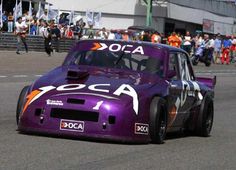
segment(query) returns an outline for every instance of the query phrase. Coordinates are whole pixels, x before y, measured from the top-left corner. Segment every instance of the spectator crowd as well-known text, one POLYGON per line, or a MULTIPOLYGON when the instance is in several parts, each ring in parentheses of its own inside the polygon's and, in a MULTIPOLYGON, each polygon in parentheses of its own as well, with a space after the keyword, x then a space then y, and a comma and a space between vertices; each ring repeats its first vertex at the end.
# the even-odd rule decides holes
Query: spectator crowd
MULTIPOLYGON (((211 58, 212 63, 219 64, 228 64, 236 62, 236 37, 232 35, 223 36, 219 34, 213 35, 203 34, 199 32, 192 36, 188 30, 185 35, 174 32, 166 36, 162 33, 158 33, 157 31, 144 30, 140 31, 127 29, 114 29, 108 30, 105 28, 98 30, 93 28, 93 23, 89 23, 87 24, 81 19, 72 24, 65 13, 61 14, 58 20, 47 20, 47 11, 39 20, 34 12, 30 18, 27 11, 25 11, 23 15, 20 19, 24 26, 24 31, 27 31, 27 34, 32 35, 39 35, 45 38, 45 51, 50 55, 52 51, 51 46, 51 42, 53 39, 56 43, 56 51, 59 51, 59 44, 61 38, 65 38, 78 40, 83 39, 112 39, 130 41, 148 41, 154 43, 158 43, 167 44, 171 46, 184 49, 190 56, 194 55, 197 49, 203 45, 206 50, 206 52, 211 58)), ((21 30, 17 28, 18 17, 16 23, 14 23, 15 18, 11 12, 3 12, 2 18, 3 24, 2 31, 12 33, 21 30)), ((25 39, 21 40, 24 44, 25 39)), ((18 42, 20 41, 18 38, 18 42)))

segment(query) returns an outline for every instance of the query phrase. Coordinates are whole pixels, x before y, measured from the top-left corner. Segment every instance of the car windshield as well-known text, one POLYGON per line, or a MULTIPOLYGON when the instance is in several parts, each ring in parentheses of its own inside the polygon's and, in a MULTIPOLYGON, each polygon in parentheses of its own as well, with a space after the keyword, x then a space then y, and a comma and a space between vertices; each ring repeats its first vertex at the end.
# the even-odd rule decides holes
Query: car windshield
POLYGON ((74 61, 73 59, 72 64, 81 65, 82 65, 111 68, 121 69, 125 69, 135 71, 139 71, 148 73, 153 74, 157 74, 161 76, 163 75, 163 62, 161 59, 139 54, 126 53, 122 51, 117 52, 105 51, 100 51, 96 50, 98 51, 83 51, 75 52, 73 55, 74 61))

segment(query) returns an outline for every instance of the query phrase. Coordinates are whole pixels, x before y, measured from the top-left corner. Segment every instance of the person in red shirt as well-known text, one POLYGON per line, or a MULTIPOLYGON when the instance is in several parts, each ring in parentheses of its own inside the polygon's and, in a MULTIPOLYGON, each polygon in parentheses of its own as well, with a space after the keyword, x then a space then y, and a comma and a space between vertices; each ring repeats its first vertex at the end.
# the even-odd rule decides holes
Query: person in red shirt
POLYGON ((175 47, 180 48, 181 43, 180 36, 179 38, 175 32, 173 32, 171 36, 168 37, 168 44, 171 46, 175 47))
POLYGON ((230 40, 230 37, 229 36, 225 36, 227 37, 223 40, 222 47, 222 52, 221 61, 223 65, 226 61, 227 66, 229 63, 230 65, 230 58, 229 53, 230 55, 230 49, 232 44, 230 40))
POLYGON ((72 29, 73 27, 74 26, 70 26, 70 28, 69 26, 65 33, 66 38, 73 39, 74 38, 74 34, 72 29))

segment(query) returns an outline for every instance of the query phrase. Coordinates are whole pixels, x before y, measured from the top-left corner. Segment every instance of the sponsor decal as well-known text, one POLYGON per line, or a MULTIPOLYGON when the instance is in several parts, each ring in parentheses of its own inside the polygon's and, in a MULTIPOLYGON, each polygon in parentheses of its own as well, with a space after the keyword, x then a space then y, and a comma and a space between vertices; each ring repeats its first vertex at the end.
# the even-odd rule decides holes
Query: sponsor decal
POLYGON ((55 88, 54 86, 45 86, 47 87, 42 87, 38 89, 40 90, 36 90, 32 91, 29 95, 28 94, 26 98, 27 100, 25 104, 23 110, 23 114, 27 108, 32 102, 36 100, 44 94, 51 90, 55 88))
POLYGON ((149 133, 149 125, 147 124, 139 123, 135 123, 135 134, 137 134, 148 135, 149 133))
POLYGON ((52 100, 48 99, 47 101, 46 99, 46 104, 49 105, 63 106, 64 105, 62 101, 56 100, 52 100))
POLYGON ((94 46, 90 49, 93 50, 103 50, 107 49, 112 52, 124 51, 126 53, 138 54, 142 54, 142 55, 144 54, 144 50, 142 46, 140 46, 134 47, 134 46, 129 44, 125 45, 122 45, 117 43, 106 45, 108 44, 102 43, 95 43, 93 44, 94 46))
MULTIPOLYGON (((171 118, 171 120, 169 124, 167 125, 169 126, 174 122, 178 113, 180 108, 183 107, 186 102, 187 98, 187 96, 194 97, 196 97, 198 101, 200 101, 204 98, 203 97, 201 93, 200 87, 198 83, 194 81, 181 81, 182 86, 181 95, 176 99, 175 104, 171 110, 170 112, 171 118), (192 89, 190 88, 190 84, 192 84, 192 89)), ((170 85, 173 87, 177 87, 177 85, 170 85)))
POLYGON ((70 131, 83 132, 84 132, 84 122, 82 121, 66 120, 62 119, 60 122, 60 130, 70 131))
MULTIPOLYGON (((36 100, 44 94, 52 90, 55 90, 61 92, 77 90, 80 90, 87 87, 86 86, 85 84, 65 84, 67 85, 62 85, 58 87, 50 86, 42 87, 37 90, 32 91, 26 98, 27 98, 27 101, 24 107, 23 113, 31 103, 36 100)), ((126 95, 131 97, 132 99, 133 109, 136 115, 138 115, 138 111, 139 107, 138 97, 137 93, 133 87, 128 84, 122 84, 118 89, 113 92, 113 95, 117 96, 126 95)), ((106 87, 108 88, 112 85, 110 84, 94 84, 89 86, 88 85, 88 89, 94 92, 109 93, 110 93, 110 90, 109 89, 105 89, 106 87)), ((59 105, 64 103, 57 102, 52 104, 52 102, 51 101, 51 105, 59 105)), ((99 108, 102 104, 103 102, 99 103, 98 102, 97 108, 95 105, 95 109, 99 108)), ((97 94, 95 93, 90 93, 95 95, 97 94)))
POLYGON ((182 84, 182 89, 181 96, 177 98, 175 105, 178 114, 178 112, 179 108, 183 106, 186 102, 187 96, 189 96, 196 97, 195 91, 196 93, 197 91, 197 99, 201 101, 203 98, 202 93, 201 95, 200 87, 198 83, 193 81, 183 81, 181 82, 182 84), (192 83, 193 87, 193 89, 190 89, 190 82, 192 83))

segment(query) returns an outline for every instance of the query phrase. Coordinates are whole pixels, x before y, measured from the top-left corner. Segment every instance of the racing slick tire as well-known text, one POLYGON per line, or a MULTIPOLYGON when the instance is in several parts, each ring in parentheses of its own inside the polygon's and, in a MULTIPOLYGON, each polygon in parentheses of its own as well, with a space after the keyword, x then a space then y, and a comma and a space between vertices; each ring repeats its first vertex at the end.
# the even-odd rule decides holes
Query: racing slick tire
POLYGON ((166 135, 167 123, 167 110, 166 101, 163 99, 159 97, 154 97, 151 103, 150 108, 150 120, 149 124, 150 132, 150 137, 153 143, 162 144, 164 143, 164 140, 166 135))
POLYGON ((214 114, 214 106, 212 98, 211 99, 210 95, 206 94, 200 107, 200 110, 197 121, 196 127, 195 131, 196 130, 197 135, 201 136, 206 137, 210 136, 211 129, 212 129, 214 114))
POLYGON ((25 86, 22 90, 19 96, 18 103, 17 102, 16 117, 16 122, 18 126, 20 116, 22 112, 26 97, 29 86, 25 86))

